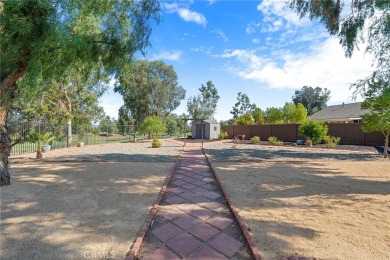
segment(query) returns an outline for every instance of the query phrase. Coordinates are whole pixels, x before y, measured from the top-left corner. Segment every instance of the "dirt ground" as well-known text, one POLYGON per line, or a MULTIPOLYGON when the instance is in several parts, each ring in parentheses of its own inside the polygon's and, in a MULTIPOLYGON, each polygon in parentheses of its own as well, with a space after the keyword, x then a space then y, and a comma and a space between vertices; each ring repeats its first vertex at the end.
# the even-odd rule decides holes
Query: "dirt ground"
POLYGON ((218 174, 245 222, 249 227, 255 243, 264 259, 277 259, 282 256, 299 255, 317 259, 390 259, 390 161, 356 162, 341 161, 329 162, 313 162, 304 162, 214 163, 218 174))
POLYGON ((89 163, 33 163, 13 164, 11 169, 12 185, 1 187, 0 192, 1 197, 0 226, 1 237, 0 246, 0 259, 86 259, 96 258, 123 259, 139 232, 159 191, 173 163, 169 162, 165 163, 161 162, 147 163, 138 162, 124 163, 101 162, 89 163))

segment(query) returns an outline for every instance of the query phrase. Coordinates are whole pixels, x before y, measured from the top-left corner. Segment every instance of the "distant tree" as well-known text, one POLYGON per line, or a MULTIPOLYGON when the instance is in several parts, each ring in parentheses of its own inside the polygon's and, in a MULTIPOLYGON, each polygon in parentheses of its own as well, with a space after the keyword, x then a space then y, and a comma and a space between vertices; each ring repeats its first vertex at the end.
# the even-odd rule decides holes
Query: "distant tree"
POLYGON ((299 103, 301 103, 307 110, 309 116, 318 111, 326 107, 328 102, 330 98, 330 91, 325 88, 323 91, 322 88, 318 87, 314 88, 310 86, 304 86, 301 90, 297 90, 296 89, 295 94, 292 98, 293 102, 297 105, 299 103))
POLYGON ((166 127, 168 135, 172 135, 178 132, 179 128, 178 127, 177 120, 176 120, 172 117, 168 117, 165 122, 166 127))
POLYGON ((260 108, 256 107, 252 112, 252 114, 251 112, 254 122, 254 124, 261 125, 261 124, 265 124, 265 120, 264 113, 260 108))
POLYGON ((187 102, 187 109, 190 118, 197 120, 202 119, 211 119, 215 113, 218 101, 220 97, 217 90, 211 80, 206 83, 206 86, 202 84, 200 90, 200 95, 190 97, 187 102))
POLYGON ((283 108, 282 109, 283 115, 283 119, 285 123, 300 124, 306 121, 307 117, 307 111, 305 107, 300 103, 296 105, 293 103, 286 102, 283 108))
POLYGON ((265 112, 265 120, 267 124, 281 124, 283 121, 283 114, 281 109, 280 108, 272 107, 271 108, 267 108, 265 112))
POLYGON ((140 130, 141 133, 145 134, 149 134, 149 139, 151 134, 153 137, 157 137, 162 133, 166 131, 166 127, 162 120, 159 117, 155 116, 150 116, 145 119, 141 125, 140 130))
POLYGON ((364 78, 351 85, 359 92, 364 92, 372 86, 371 82, 390 82, 390 76, 390 2, 387 0, 355 0, 351 1, 329 0, 316 1, 310 0, 288 0, 287 4, 293 9, 302 17, 308 14, 309 18, 313 20, 317 19, 324 24, 326 28, 331 35, 337 35, 340 43, 345 50, 345 56, 351 57, 356 47, 358 49, 359 45, 364 46, 366 52, 373 55, 373 70, 372 74, 366 76, 362 75, 364 78))
POLYGON ((236 121, 235 121, 237 125, 253 125, 254 123, 254 121, 251 114, 249 113, 247 113, 243 115, 236 119, 236 121))
POLYGON ((113 117, 112 119, 108 116, 107 116, 100 122, 101 132, 103 133, 111 135, 117 132, 118 132, 117 126, 117 122, 113 117))
POLYGON ((120 83, 119 85, 115 86, 114 90, 122 95, 124 101, 124 105, 131 114, 137 125, 147 117, 153 115, 163 117, 167 116, 180 105, 181 100, 185 98, 185 90, 178 83, 177 75, 172 66, 167 65, 161 61, 153 61, 141 60, 132 65, 125 66, 119 79, 120 83))
POLYGON ((390 83, 381 81, 372 84, 368 90, 365 94, 365 99, 361 108, 370 109, 370 112, 362 116, 363 125, 362 128, 364 132, 381 132, 384 136, 384 158, 388 158, 388 147, 390 132, 390 83))
POLYGON ((241 92, 238 92, 237 101, 233 107, 233 110, 229 113, 233 114, 233 118, 235 119, 239 117, 248 113, 252 113, 256 106, 255 104, 251 104, 250 101, 249 97, 245 94, 241 92))

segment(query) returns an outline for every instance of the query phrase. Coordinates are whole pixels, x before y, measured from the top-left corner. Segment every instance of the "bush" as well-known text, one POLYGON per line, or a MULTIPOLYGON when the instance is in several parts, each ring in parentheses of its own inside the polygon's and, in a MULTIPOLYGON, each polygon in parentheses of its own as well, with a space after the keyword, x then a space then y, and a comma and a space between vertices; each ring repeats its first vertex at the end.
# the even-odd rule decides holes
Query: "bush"
POLYGON ((328 136, 327 135, 324 139, 325 142, 328 148, 333 148, 337 147, 337 146, 339 143, 341 139, 340 137, 328 136))
POLYGON ((253 144, 255 144, 259 143, 260 139, 261 138, 257 136, 253 136, 250 140, 251 140, 253 144))
POLYGON ((312 141, 314 143, 320 143, 327 135, 328 129, 327 124, 326 126, 324 122, 318 121, 308 121, 304 123, 299 127, 299 134, 304 136, 308 139, 312 141))
POLYGON ((284 142, 277 139, 277 137, 274 137, 272 136, 268 138, 268 140, 271 144, 276 145, 283 145, 284 143, 284 142))
POLYGON ((220 140, 225 139, 228 137, 228 132, 226 131, 221 131, 218 137, 220 140))
POLYGON ((154 139, 152 143, 152 147, 155 148, 160 148, 162 146, 160 140, 158 139, 154 139))
POLYGON ((313 145, 313 141, 309 139, 307 139, 305 143, 308 147, 312 147, 313 145))

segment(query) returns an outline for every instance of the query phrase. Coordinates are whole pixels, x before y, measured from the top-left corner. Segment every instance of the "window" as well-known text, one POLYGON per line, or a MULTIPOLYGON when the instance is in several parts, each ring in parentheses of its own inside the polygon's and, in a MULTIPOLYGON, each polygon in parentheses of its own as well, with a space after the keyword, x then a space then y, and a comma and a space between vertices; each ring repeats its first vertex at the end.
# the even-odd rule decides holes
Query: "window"
POLYGON ((217 126, 214 126, 214 131, 217 131, 217 126))

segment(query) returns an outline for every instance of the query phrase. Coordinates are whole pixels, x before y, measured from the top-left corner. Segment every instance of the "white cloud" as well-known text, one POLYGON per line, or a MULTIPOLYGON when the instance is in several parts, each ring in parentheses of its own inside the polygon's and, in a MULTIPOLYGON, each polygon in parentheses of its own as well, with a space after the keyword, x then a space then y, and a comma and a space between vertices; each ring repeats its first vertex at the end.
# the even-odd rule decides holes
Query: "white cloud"
POLYGON ((214 0, 208 0, 210 6, 211 5, 212 5, 216 3, 218 1, 214 0))
POLYGON ((349 84, 353 83, 357 80, 371 73, 371 57, 360 52, 355 52, 351 59, 345 58, 344 51, 336 38, 329 38, 320 44, 315 45, 304 52, 296 53, 287 50, 272 53, 268 56, 259 54, 254 50, 228 50, 220 55, 214 56, 227 59, 235 59, 238 65, 230 67, 230 71, 242 78, 258 82, 269 88, 287 89, 301 89, 304 85, 313 86, 318 86, 331 90, 331 102, 344 102, 350 100, 353 91, 349 89, 349 84))
POLYGON ((171 52, 167 51, 163 51, 157 54, 152 55, 151 59, 154 60, 170 60, 175 61, 180 59, 182 52, 180 51, 173 51, 171 52))
POLYGON ((182 6, 175 2, 171 3, 163 3, 162 7, 166 12, 171 13, 177 13, 184 21, 189 22, 194 22, 201 25, 206 26, 207 22, 207 21, 206 17, 202 14, 191 10, 187 7, 182 6))
POLYGON ((212 32, 214 33, 221 38, 226 42, 230 41, 229 40, 225 33, 220 29, 217 29, 212 32))
POLYGON ((260 39, 258 38, 253 38, 252 41, 253 43, 258 44, 260 43, 260 39))
POLYGON ((261 26, 261 23, 259 23, 251 22, 251 23, 247 25, 246 32, 247 34, 251 34, 255 33, 257 29, 261 26))
POLYGON ((186 8, 180 8, 178 11, 179 16, 184 20, 188 22, 194 22, 201 25, 206 26, 207 22, 207 21, 204 15, 200 13, 193 11, 190 10, 186 8))

